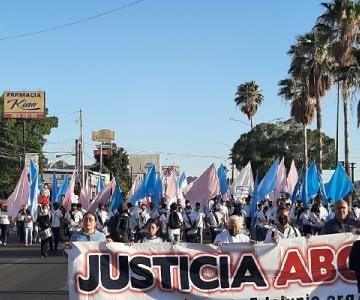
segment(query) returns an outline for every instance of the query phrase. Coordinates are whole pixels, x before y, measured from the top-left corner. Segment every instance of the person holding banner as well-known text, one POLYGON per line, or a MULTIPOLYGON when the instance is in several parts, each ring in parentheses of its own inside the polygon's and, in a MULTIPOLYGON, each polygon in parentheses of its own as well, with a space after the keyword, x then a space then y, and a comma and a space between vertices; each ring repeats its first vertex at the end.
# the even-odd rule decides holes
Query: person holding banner
POLYGON ((243 218, 236 215, 232 215, 228 220, 228 224, 227 229, 217 235, 214 241, 215 246, 216 245, 220 245, 224 243, 239 243, 250 242, 250 239, 248 235, 243 232, 245 232, 244 227, 244 220, 243 218))
POLYGON ((353 244, 349 257, 349 269, 354 271, 356 274, 358 291, 360 294, 360 239, 353 244))
POLYGON ((112 242, 111 238, 106 238, 105 234, 104 233, 97 230, 96 229, 97 219, 96 214, 95 214, 91 212, 87 212, 83 217, 83 226, 81 230, 73 233, 71 237, 70 242, 66 242, 64 245, 64 249, 71 249, 72 247, 71 241, 72 242, 82 242, 89 241, 108 242, 112 242))
POLYGON ((161 243, 165 241, 160 237, 158 235, 160 226, 158 220, 151 218, 147 221, 145 228, 146 226, 146 233, 144 237, 140 240, 140 243, 161 243))
POLYGON ((286 208, 279 208, 277 211, 277 219, 278 223, 277 226, 268 230, 267 235, 265 239, 265 242, 274 242, 278 243, 281 239, 286 239, 291 238, 300 237, 301 235, 298 229, 295 227, 289 224, 290 220, 289 214, 290 214, 289 210, 286 208))

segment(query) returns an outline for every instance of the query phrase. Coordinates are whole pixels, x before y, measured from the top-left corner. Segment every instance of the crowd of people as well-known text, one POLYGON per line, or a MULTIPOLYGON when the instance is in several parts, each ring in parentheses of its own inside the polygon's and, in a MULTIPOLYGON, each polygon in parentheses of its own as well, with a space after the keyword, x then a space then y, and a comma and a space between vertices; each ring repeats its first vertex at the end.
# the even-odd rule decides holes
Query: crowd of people
POLYGON ((0 245, 7 246, 10 227, 16 232, 18 241, 28 247, 36 243, 41 243, 41 255, 46 257, 50 251, 56 253, 59 248, 59 242, 86 240, 108 240, 124 243, 156 243, 165 241, 174 242, 203 243, 213 243, 217 244, 243 242, 277 242, 281 239, 322 234, 327 234, 358 231, 360 227, 360 208, 353 206, 349 211, 349 205, 344 199, 334 203, 328 198, 325 207, 320 193, 306 206, 300 201, 292 202, 284 195, 275 200, 265 199, 258 204, 254 212, 251 203, 251 196, 247 196, 241 202, 234 199, 227 200, 217 197, 211 198, 205 206, 198 203, 194 205, 187 200, 183 204, 181 200, 173 201, 170 205, 164 197, 158 207, 149 201, 137 203, 134 207, 131 203, 124 203, 118 208, 113 211, 109 211, 109 205, 100 204, 95 213, 90 213, 85 210, 80 203, 72 203, 70 211, 66 211, 60 203, 51 204, 49 199, 50 193, 43 191, 39 199, 39 205, 34 216, 26 206, 22 205, 16 217, 12 219, 7 212, 6 205, 0 206, 0 245), (97 233, 89 238, 84 230, 93 221, 91 234, 97 233))

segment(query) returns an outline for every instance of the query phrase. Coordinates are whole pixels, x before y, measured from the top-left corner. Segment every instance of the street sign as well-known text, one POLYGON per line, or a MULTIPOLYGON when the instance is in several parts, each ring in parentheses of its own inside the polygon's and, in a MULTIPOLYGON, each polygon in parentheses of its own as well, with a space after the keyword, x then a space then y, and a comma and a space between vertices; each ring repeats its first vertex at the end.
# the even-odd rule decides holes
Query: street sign
POLYGON ((111 143, 111 141, 115 140, 115 132, 107 129, 103 129, 101 130, 92 132, 92 139, 93 141, 97 141, 103 143, 111 143))
POLYGON ((31 159, 38 170, 39 170, 39 154, 37 153, 26 153, 25 158, 25 165, 27 170, 29 170, 30 163, 30 159, 31 159))
MULTIPOLYGON (((111 156, 113 153, 111 149, 103 149, 102 151, 102 155, 105 156, 111 156)), ((100 150, 96 149, 95 151, 94 149, 94 155, 100 155, 100 150)))

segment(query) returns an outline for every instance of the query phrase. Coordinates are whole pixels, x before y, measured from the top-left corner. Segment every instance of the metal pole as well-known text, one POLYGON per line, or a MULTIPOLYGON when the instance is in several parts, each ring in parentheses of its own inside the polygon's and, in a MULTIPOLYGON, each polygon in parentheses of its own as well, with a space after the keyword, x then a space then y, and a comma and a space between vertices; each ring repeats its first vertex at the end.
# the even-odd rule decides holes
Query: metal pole
POLYGON ((82 109, 80 109, 80 146, 81 152, 79 153, 80 155, 80 162, 81 178, 81 182, 83 189, 85 186, 85 171, 84 152, 84 143, 83 126, 83 122, 82 109))
POLYGON ((339 155, 339 112, 340 94, 340 84, 338 80, 337 85, 337 110, 336 127, 336 164, 338 163, 339 155))
POLYGON ((26 122, 27 121, 23 120, 23 149, 24 153, 23 151, 24 158, 23 163, 23 167, 25 167, 26 161, 25 163, 26 152, 25 137, 25 128, 26 122))
POLYGON ((103 163, 102 150, 102 145, 103 145, 101 142, 100 147, 100 170, 99 171, 102 175, 102 167, 103 163))

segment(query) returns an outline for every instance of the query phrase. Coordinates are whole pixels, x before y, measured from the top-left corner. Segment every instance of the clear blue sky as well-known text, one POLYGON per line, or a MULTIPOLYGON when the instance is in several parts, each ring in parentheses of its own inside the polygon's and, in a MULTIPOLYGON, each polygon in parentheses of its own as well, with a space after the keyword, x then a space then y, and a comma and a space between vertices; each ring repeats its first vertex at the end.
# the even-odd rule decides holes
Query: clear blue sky
MULTIPOLYGON (((103 17, 59 30, 22 38, 0 41, 1 52, 0 61, 2 72, 0 83, 1 90, 31 90, 42 89, 46 91, 49 114, 59 116, 59 126, 48 138, 47 151, 69 152, 74 150, 73 140, 79 135, 76 112, 81 107, 84 111, 86 150, 86 160, 91 163, 94 144, 91 140, 91 131, 106 128, 116 130, 116 143, 131 152, 140 151, 213 156, 220 158, 191 157, 168 154, 162 154, 162 164, 178 164, 189 175, 198 175, 212 162, 219 164, 227 159, 229 152, 227 145, 232 145, 240 135, 249 129, 247 125, 229 120, 233 118, 247 122, 246 118, 235 106, 233 101, 236 87, 245 81, 254 80, 262 87, 265 101, 255 118, 255 123, 289 117, 289 106, 285 105, 277 95, 279 80, 286 77, 290 59, 286 53, 296 36, 309 31, 322 11, 319 1, 310 0, 244 1, 233 0, 195 1, 145 0, 139 4, 103 17)), ((0 38, 44 29, 78 20, 119 7, 132 1, 12 1, 2 1, 0 25, 0 38)), ((335 118, 336 94, 332 91, 326 98, 324 104, 324 128, 326 134, 335 137, 335 118)), ((357 178, 360 178, 360 132, 356 127, 355 105, 351 115, 351 160, 357 163, 357 178)), ((340 143, 340 159, 343 159, 343 139, 340 143)), ((54 162, 54 155, 49 155, 50 160, 54 162)))

